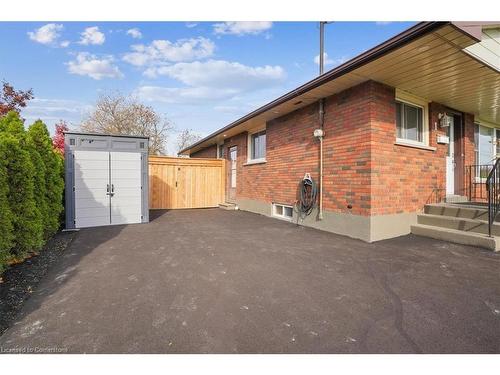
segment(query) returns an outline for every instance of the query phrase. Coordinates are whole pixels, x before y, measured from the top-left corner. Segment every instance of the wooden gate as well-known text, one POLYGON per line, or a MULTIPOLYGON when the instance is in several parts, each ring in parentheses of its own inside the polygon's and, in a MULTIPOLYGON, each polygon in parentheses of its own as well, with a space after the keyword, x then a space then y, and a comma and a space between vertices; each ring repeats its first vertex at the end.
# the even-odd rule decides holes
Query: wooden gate
POLYGON ((150 209, 176 209, 217 207, 219 203, 224 202, 225 178, 225 161, 222 159, 199 159, 168 157, 149 156, 149 205, 150 209))

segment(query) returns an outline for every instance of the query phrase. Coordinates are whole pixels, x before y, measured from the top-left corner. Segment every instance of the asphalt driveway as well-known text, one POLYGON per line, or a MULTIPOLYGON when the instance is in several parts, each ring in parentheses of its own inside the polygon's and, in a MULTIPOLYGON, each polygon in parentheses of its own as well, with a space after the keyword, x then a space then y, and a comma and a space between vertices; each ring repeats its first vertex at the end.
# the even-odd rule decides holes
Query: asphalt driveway
POLYGON ((148 224, 95 228, 80 231, 62 259, 49 273, 26 303, 18 320, 0 339, 1 351, 33 349, 44 352, 133 353, 465 353, 500 352, 500 255, 476 248, 452 244, 411 235, 371 244, 245 212, 207 209, 199 210, 156 212, 148 224))

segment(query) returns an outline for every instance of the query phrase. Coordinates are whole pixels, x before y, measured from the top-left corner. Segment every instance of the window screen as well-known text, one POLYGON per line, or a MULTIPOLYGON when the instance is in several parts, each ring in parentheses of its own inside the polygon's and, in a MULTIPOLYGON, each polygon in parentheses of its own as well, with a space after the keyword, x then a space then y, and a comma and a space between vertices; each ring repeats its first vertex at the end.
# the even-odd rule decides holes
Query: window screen
POLYGON ((261 159, 265 158, 266 154, 266 130, 259 132, 251 135, 251 159, 261 159))
POLYGON ((397 138, 419 142, 423 142, 424 139, 423 134, 423 109, 420 107, 414 106, 410 104, 401 102, 396 102, 396 114, 397 134, 397 138))

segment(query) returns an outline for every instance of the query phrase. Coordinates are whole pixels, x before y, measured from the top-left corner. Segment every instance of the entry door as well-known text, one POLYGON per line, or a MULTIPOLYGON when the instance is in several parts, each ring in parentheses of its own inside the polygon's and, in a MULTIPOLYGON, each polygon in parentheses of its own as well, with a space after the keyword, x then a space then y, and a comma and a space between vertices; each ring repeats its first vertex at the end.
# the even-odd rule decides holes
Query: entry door
POLYGON ((448 152, 446 158, 446 195, 453 195, 455 192, 455 163, 454 130, 454 120, 448 128, 447 132, 448 132, 449 143, 448 148, 448 152))
POLYGON ((110 161, 111 219, 111 224, 121 224, 140 223, 142 220, 141 215, 142 211, 141 154, 137 153, 117 152, 110 152, 110 161))
POLYGON ((454 170, 454 191, 456 195, 465 195, 464 188, 464 174, 465 170, 464 163, 465 156, 464 149, 464 124, 462 120, 462 115, 456 114, 452 117, 454 118, 453 127, 453 140, 454 156, 453 160, 454 170))
POLYGON ((227 200, 230 202, 235 202, 236 198, 237 170, 237 146, 232 146, 234 147, 229 148, 229 158, 228 189, 228 195, 227 200))
POLYGON ((74 185, 75 213, 75 227, 80 228, 106 225, 110 225, 110 196, 107 190, 109 182, 109 152, 99 151, 74 151, 74 185))

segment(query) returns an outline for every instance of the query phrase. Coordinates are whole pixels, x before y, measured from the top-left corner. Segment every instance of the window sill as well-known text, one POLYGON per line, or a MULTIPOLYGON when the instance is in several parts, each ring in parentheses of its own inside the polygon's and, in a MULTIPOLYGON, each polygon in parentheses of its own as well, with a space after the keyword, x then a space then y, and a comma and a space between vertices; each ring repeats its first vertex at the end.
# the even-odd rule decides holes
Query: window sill
POLYGON ((253 160, 249 160, 244 164, 243 164, 244 166, 260 164, 265 164, 267 162, 266 159, 255 159, 253 160))
POLYGON ((430 151, 436 151, 436 147, 433 147, 422 144, 413 143, 404 141, 405 140, 397 140, 394 144, 398 146, 408 147, 420 149, 430 151))

